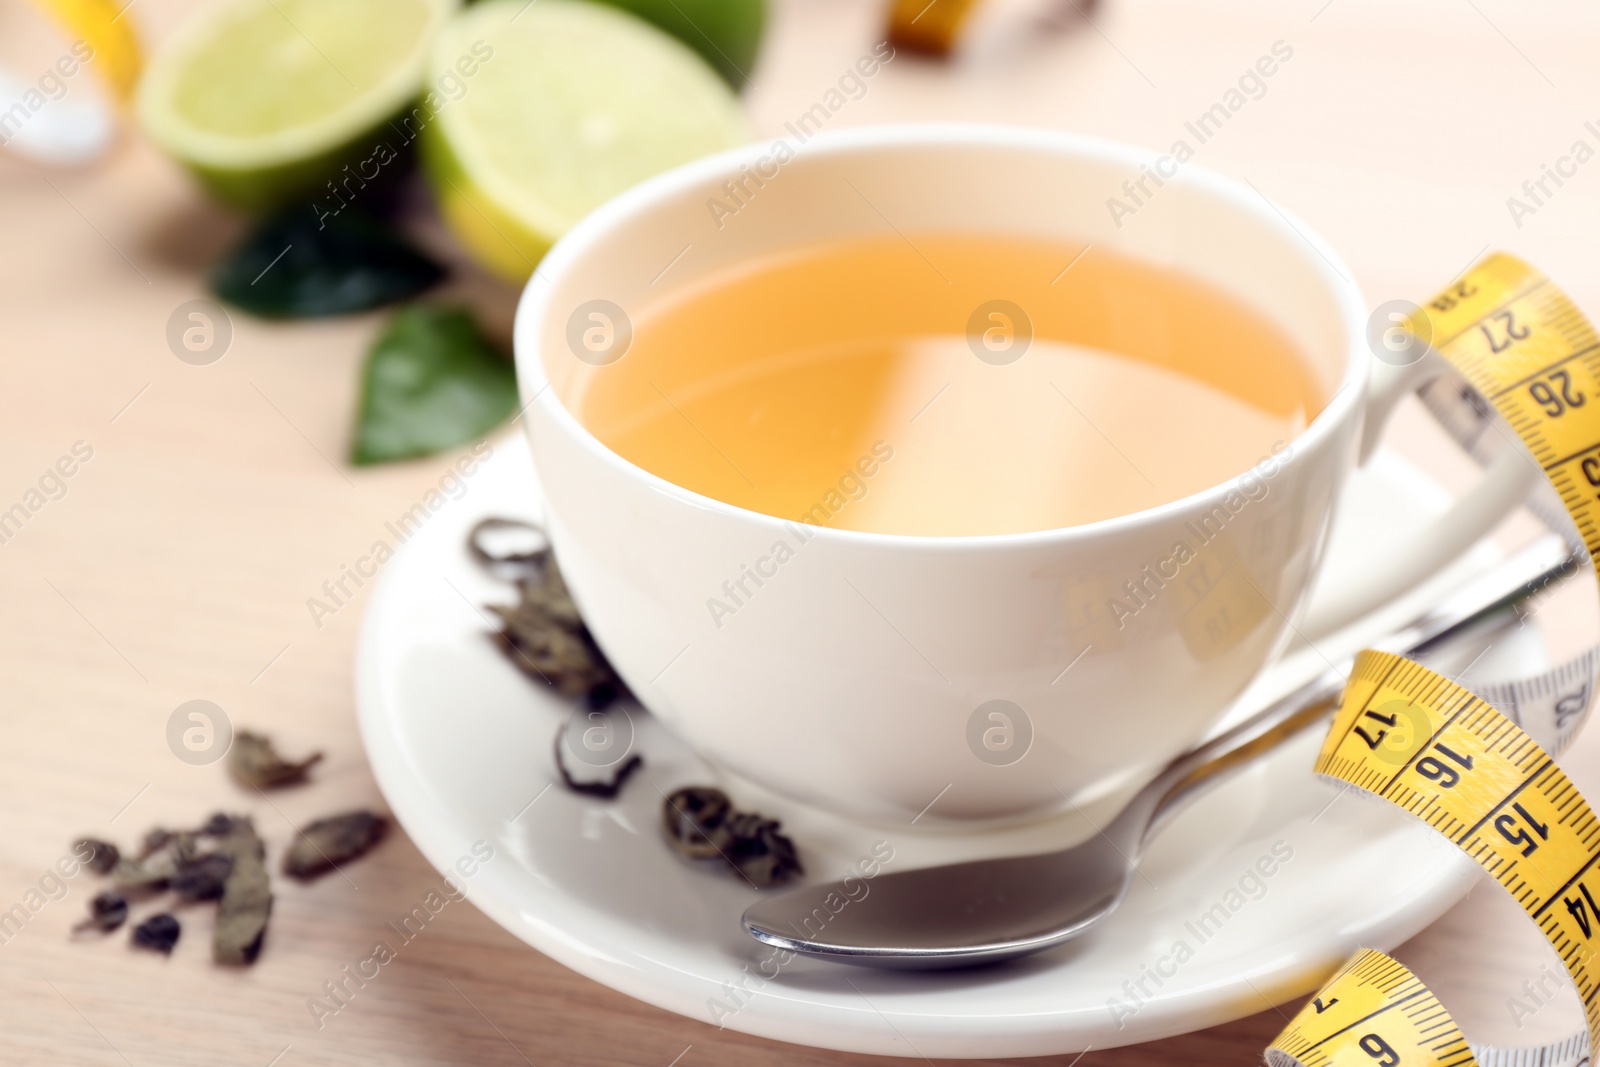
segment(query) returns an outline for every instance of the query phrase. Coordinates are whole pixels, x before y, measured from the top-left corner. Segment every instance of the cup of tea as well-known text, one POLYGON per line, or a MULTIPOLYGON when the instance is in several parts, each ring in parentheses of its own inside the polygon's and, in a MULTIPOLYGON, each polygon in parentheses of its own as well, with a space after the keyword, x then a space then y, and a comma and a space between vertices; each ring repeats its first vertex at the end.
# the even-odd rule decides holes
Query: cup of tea
POLYGON ((1526 465, 1509 456, 1429 532, 1373 562, 1363 583, 1307 604, 1340 492, 1397 401, 1437 364, 1407 354, 1375 360, 1360 292, 1334 251, 1250 187, 1131 148, 1045 130, 925 124, 871 128, 750 145, 653 178, 594 212, 556 245, 527 284, 514 327, 517 368, 550 537, 567 582, 597 641, 640 701, 711 761, 775 791, 862 818, 906 824, 936 800, 939 820, 1012 817, 1094 800, 1134 783, 1194 743, 1296 633, 1313 639, 1380 606, 1482 537, 1533 482, 1526 465))

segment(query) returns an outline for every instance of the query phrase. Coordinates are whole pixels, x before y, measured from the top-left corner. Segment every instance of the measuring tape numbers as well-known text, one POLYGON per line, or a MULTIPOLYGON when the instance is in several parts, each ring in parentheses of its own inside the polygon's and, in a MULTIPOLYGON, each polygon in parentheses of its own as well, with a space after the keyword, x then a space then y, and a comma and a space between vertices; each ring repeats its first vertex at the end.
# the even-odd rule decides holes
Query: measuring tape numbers
MULTIPOLYGON (((1432 992, 1402 965, 1375 949, 1358 952, 1305 1006, 1266 1052, 1270 1067, 1434 1067, 1576 1067, 1587 1064, 1600 1036, 1600 820, 1543 745, 1560 752, 1575 734, 1596 693, 1600 649, 1533 678, 1470 689, 1402 656, 1369 650, 1359 654, 1315 771, 1383 799, 1425 822, 1472 858, 1519 903, 1559 955, 1583 1002, 1588 1030, 1555 1044, 1525 1049, 1473 1048, 1432 992)), ((1410 328, 1459 373, 1460 380, 1437 379, 1422 390, 1423 403, 1480 464, 1519 444, 1546 475, 1545 496, 1529 498, 1535 513, 1557 529, 1570 521, 1592 562, 1600 549, 1600 338, 1578 308, 1543 275, 1511 256, 1494 253, 1411 317, 1410 328)))

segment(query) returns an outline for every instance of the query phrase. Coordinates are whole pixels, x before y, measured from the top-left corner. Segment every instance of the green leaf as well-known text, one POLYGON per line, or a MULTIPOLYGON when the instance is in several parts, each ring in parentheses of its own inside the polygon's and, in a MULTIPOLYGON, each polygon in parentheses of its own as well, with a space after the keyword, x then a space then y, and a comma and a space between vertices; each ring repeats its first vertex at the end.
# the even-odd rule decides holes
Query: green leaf
POLYGON ((445 277, 445 269, 410 245, 386 225, 354 210, 317 213, 303 204, 265 219, 211 275, 212 290, 224 301, 262 318, 283 319, 336 315, 365 310, 408 299, 430 289, 445 277))
POLYGON ((350 456, 353 464, 364 465, 429 455, 477 438, 495 427, 516 409, 516 379, 510 363, 486 340, 466 309, 413 305, 398 312, 370 350, 364 368, 358 425, 350 456))

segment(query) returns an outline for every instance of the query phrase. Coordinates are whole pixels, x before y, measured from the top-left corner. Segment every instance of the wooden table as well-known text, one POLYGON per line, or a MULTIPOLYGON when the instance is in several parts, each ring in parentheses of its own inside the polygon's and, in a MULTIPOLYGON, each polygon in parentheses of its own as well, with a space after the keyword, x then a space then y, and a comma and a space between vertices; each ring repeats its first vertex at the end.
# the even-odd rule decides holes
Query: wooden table
MULTIPOLYGON (((0 910, 22 900, 80 833, 133 842, 150 824, 188 824, 216 809, 251 812, 275 852, 308 817, 382 802, 362 753, 352 711, 352 663, 360 603, 314 625, 305 603, 437 477, 448 459, 357 471, 345 465, 360 355, 382 316, 276 326, 236 315, 231 350, 210 367, 180 363, 164 339, 173 308, 203 293, 202 271, 242 231, 240 222, 206 203, 173 166, 134 137, 98 169, 52 172, 0 157, 0 309, 5 349, 0 404, 0 511, 18 501, 79 441, 93 454, 0 550, 0 695, 0 910), (293 750, 326 749, 314 785, 262 800, 236 788, 218 765, 188 766, 168 749, 165 726, 175 706, 198 697, 217 702, 236 724, 267 729, 293 750)), ((1600 163, 1590 163, 1518 226, 1505 201, 1580 139, 1600 144, 1584 123, 1600 117, 1600 13, 1570 0, 1522 6, 1508 0, 1107 0, 1086 19, 1066 4, 1052 32, 998 28, 953 65, 898 58, 831 120, 838 126, 906 119, 956 118, 1057 126, 1165 148, 1280 39, 1294 55, 1197 155, 1197 162, 1252 181, 1339 246, 1371 301, 1425 295, 1494 246, 1535 260, 1593 312, 1600 309, 1600 277, 1586 239, 1600 230, 1600 163)), ((766 1042, 667 1014, 577 976, 523 945, 470 907, 451 907, 320 1032, 306 1004, 438 879, 400 833, 349 872, 305 887, 281 881, 267 953, 255 968, 224 971, 209 964, 207 908, 193 911, 171 960, 129 951, 124 935, 76 944, 68 936, 94 886, 81 874, 0 947, 0 1062, 91 1064, 416 1064, 841 1065, 870 1059, 766 1042)), ((1554 959, 1499 889, 1485 883, 1441 922, 1400 950, 1479 1040, 1526 1041, 1568 1033, 1580 1020, 1572 993, 1517 1027, 1506 1003, 1554 959)), ((747 101, 758 128, 772 134, 815 102, 878 34, 880 5, 862 0, 783 0, 747 101)), ((1084 1065, 1251 1063, 1295 1008, 1263 1005, 1260 1014, 1215 1029, 1138 1048, 1089 1052, 1084 1065)), ((466 269, 457 289, 505 333, 516 295, 466 269)), ((1462 463, 1413 417, 1399 443, 1453 480, 1464 476, 1462 463)), ((131 13, 149 42, 163 38, 197 3, 144 0, 131 13)), ((1600 744, 1592 730, 1565 761, 1582 789, 1600 798, 1600 744)), ((1593 633, 1593 607, 1581 604, 1566 635, 1593 633)))

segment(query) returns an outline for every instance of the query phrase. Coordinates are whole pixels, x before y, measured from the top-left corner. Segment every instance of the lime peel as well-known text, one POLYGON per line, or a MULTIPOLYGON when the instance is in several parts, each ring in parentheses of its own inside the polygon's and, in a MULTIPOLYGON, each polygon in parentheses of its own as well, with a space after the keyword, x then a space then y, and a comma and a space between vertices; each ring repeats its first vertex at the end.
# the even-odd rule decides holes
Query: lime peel
POLYGON ((429 73, 445 73, 469 41, 489 40, 497 56, 461 98, 451 102, 421 134, 422 161, 447 223, 480 263, 511 280, 524 280, 552 243, 591 208, 653 174, 744 142, 749 132, 735 94, 691 48, 644 21, 617 9, 579 0, 484 0, 458 14, 438 37, 429 73))
POLYGON ((458 0, 235 0, 210 7, 183 26, 152 59, 137 92, 135 107, 142 126, 161 147, 192 169, 220 198, 246 208, 264 207, 318 182, 375 137, 418 94, 434 39, 456 6, 458 0))

